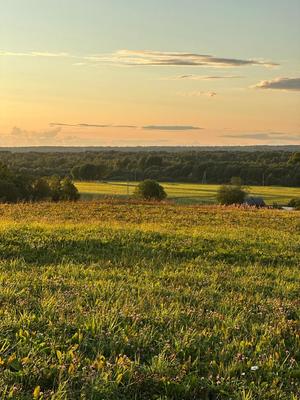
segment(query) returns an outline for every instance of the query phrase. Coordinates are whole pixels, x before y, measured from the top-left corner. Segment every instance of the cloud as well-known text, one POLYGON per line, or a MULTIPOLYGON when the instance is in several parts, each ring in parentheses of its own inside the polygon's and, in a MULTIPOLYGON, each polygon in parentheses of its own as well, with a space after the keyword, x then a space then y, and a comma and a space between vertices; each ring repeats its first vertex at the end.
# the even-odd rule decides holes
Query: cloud
POLYGON ((119 128, 131 128, 135 129, 138 127, 134 125, 115 125, 112 127, 119 128))
POLYGON ((101 124, 95 124, 81 123, 77 124, 61 123, 51 123, 48 125, 55 127, 73 127, 94 128, 105 128, 110 127, 113 125, 101 124))
POLYGON ((133 50, 120 50, 106 56, 100 55, 91 56, 84 58, 91 61, 108 62, 115 64, 131 66, 197 66, 220 67, 258 66, 271 67, 280 65, 272 62, 250 59, 251 60, 231 58, 223 58, 210 55, 184 52, 167 52, 143 50, 139 51, 133 50))
POLYGON ((147 126, 143 126, 142 129, 147 130, 151 130, 170 131, 186 131, 199 130, 204 129, 199 127, 186 125, 149 125, 147 126))
POLYGON ((110 127, 113 125, 101 124, 92 124, 84 123, 80 123, 74 126, 83 127, 90 128, 88 127, 97 128, 105 128, 110 127))
MULTIPOLYGON (((226 67, 255 66, 272 67, 280 65, 272 62, 262 60, 216 57, 212 55, 186 52, 170 52, 143 50, 131 50, 125 49, 106 54, 82 55, 74 55, 67 52, 59 52, 37 51, 24 52, 0 51, 0 56, 27 57, 67 58, 70 58, 78 60, 72 65, 83 65, 87 62, 92 65, 103 64, 107 64, 131 66, 194 66, 217 67, 221 68, 226 67)), ((212 79, 218 79, 218 77, 212 77, 212 79)))
POLYGON ((37 51, 29 52, 16 52, 4 51, 0 51, 0 56, 5 56, 24 57, 72 57, 69 53, 63 52, 59 52, 55 53, 51 52, 35 52, 37 51))
POLYGON ((279 142, 286 141, 296 141, 294 142, 300 141, 300 134, 292 134, 280 132, 260 132, 256 133, 247 133, 233 134, 223 135, 221 136, 225 138, 244 139, 253 139, 261 141, 281 141, 279 142))
POLYGON ((22 145, 35 145, 52 143, 54 140, 56 141, 61 130, 60 126, 52 129, 45 130, 39 131, 30 131, 17 127, 13 127, 13 128, 7 138, 8 141, 17 146, 22 145))
POLYGON ((236 79, 242 78, 244 77, 235 75, 227 76, 207 76, 191 74, 186 74, 184 75, 180 75, 172 77, 163 78, 160 80, 198 80, 202 81, 211 80, 215 80, 232 79, 236 79))
POLYGON ((300 91, 300 78, 275 78, 277 79, 269 80, 264 80, 260 82, 254 86, 252 87, 259 89, 271 89, 287 91, 300 91))
POLYGON ((213 97, 217 96, 217 93, 213 91, 204 92, 202 91, 193 91, 189 92, 179 92, 178 95, 186 97, 197 97, 202 96, 213 97))
POLYGON ((110 124, 106 125, 102 124, 95 124, 81 123, 77 124, 61 123, 50 123, 49 125, 52 127, 56 127, 60 128, 67 127, 92 128, 107 128, 130 129, 140 129, 147 130, 176 131, 182 131, 199 130, 203 128, 187 125, 149 125, 140 127, 135 125, 116 125, 110 124))
POLYGON ((76 124, 62 123, 57 123, 51 122, 53 123, 48 124, 53 127, 70 127, 89 128, 138 128, 134 125, 122 125, 104 124, 100 124, 80 123, 76 124))

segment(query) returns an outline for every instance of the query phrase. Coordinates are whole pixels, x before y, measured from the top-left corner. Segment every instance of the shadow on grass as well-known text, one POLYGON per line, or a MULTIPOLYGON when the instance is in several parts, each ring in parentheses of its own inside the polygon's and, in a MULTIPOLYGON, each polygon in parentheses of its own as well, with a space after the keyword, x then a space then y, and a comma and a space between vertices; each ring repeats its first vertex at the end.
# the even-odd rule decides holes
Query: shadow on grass
POLYGON ((55 264, 64 262, 77 263, 96 263, 102 261, 109 261, 119 264, 125 263, 131 265, 143 261, 158 266, 167 262, 186 261, 194 260, 200 264, 202 260, 208 260, 212 262, 225 262, 229 264, 242 264, 255 263, 263 265, 294 265, 297 261, 297 252, 291 247, 285 248, 276 243, 267 243, 263 241, 249 241, 220 237, 212 238, 190 237, 183 235, 162 234, 154 232, 101 230, 93 230, 83 233, 77 228, 76 230, 68 229, 56 231, 50 231, 33 227, 29 229, 19 227, 0 233, 0 260, 21 258, 27 263, 39 265, 55 264))

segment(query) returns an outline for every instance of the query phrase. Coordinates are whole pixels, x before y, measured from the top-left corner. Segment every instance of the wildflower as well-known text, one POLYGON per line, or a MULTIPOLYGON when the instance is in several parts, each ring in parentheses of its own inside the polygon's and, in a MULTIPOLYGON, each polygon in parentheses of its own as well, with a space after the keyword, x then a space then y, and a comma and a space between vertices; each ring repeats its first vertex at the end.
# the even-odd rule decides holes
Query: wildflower
POLYGON ((36 386, 33 392, 33 397, 34 399, 38 399, 42 393, 41 394, 41 390, 40 386, 36 386))
POLYGON ((259 367, 257 366, 252 366, 251 369, 251 371, 255 371, 259 369, 259 367))

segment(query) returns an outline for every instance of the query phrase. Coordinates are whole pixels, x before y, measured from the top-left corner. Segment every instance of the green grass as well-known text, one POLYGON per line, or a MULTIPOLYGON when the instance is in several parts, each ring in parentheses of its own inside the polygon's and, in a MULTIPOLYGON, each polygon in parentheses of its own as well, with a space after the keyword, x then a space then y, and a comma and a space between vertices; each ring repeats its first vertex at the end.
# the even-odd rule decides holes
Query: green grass
POLYGON ((29 399, 165 399, 297 400, 299 395, 300 360, 299 311, 300 221, 298 212, 285 212, 277 210, 249 210, 211 206, 181 206, 169 204, 133 203, 121 201, 0 205, 0 399, 29 399))
MULTIPOLYGON (((188 184, 184 183, 162 183, 168 195, 168 198, 180 204, 214 203, 216 202, 215 198, 219 185, 188 184)), ((93 199, 102 198, 106 196, 127 197, 133 194, 136 182, 108 182, 104 183, 100 182, 76 182, 76 186, 81 194, 83 199, 93 199)), ((267 204, 272 205, 273 203, 286 204, 293 198, 300 197, 300 188, 280 187, 272 187, 257 186, 249 188, 249 195, 262 196, 267 204)))

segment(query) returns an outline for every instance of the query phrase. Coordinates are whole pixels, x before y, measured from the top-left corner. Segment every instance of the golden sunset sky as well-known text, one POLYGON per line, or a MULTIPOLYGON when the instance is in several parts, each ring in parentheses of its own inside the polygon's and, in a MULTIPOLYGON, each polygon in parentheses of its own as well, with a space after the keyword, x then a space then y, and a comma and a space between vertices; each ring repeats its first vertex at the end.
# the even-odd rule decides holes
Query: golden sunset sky
POLYGON ((184 0, 12 0, 2 2, 0 20, 0 146, 73 145, 79 146, 192 145, 300 144, 300 23, 300 0, 184 0))

